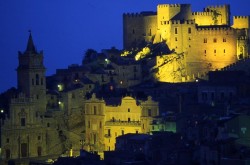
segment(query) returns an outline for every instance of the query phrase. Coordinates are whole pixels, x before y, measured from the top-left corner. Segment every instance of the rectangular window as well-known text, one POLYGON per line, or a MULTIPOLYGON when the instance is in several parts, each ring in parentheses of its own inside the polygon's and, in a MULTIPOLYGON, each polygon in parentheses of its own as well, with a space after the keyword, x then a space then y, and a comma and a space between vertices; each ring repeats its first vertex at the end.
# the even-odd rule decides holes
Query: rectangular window
POLYGON ((130 119, 130 118, 128 118, 128 122, 132 121, 130 119))
POLYGON ((178 30, 179 29, 175 28, 175 34, 178 34, 178 30))
POLYGON ((130 112, 130 108, 128 108, 128 112, 130 112))
POLYGON ((177 37, 175 37, 175 41, 178 41, 177 37))
POLYGON ((207 38, 204 38, 204 43, 207 43, 207 38))
POLYGON ((21 118, 21 126, 25 126, 26 124, 25 118, 21 118))
POLYGON ((223 38, 223 42, 226 42, 226 38, 223 38))
POLYGON ((217 41, 216 37, 215 39, 214 37, 213 42, 216 43, 217 41))
POLYGON ((189 26, 188 30, 188 33, 191 34, 191 28, 189 26))
POLYGON ((124 130, 123 131, 122 129, 121 134, 124 135, 124 130))
POLYGON ((216 53, 216 49, 214 49, 214 53, 216 53))
POLYGON ((205 55, 206 54, 206 50, 204 50, 205 55))
POLYGON ((108 129, 108 134, 109 138, 111 135, 111 131, 112 130, 108 129))
POLYGON ((224 53, 226 53, 226 50, 224 48, 224 53))
POLYGON ((148 109, 148 116, 151 116, 152 114, 152 113, 151 109, 148 109))

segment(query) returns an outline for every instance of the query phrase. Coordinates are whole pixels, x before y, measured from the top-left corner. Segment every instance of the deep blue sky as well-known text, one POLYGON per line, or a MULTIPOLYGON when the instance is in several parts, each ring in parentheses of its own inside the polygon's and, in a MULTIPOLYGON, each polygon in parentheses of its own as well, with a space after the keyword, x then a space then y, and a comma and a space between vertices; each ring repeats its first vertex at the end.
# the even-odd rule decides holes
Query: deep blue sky
POLYGON ((18 63, 18 51, 24 51, 26 47, 28 36, 28 30, 32 31, 33 38, 37 50, 44 50, 45 64, 48 76, 54 74, 57 68, 65 68, 71 64, 80 64, 84 53, 89 48, 95 49, 99 52, 101 49, 110 48, 114 46, 119 49, 122 49, 122 14, 126 13, 146 11, 157 11, 157 4, 178 3, 187 3, 192 4, 192 11, 201 11, 206 5, 227 4, 231 4, 231 15, 250 15, 249 4, 249 0, 172 0, 0 0, 0 52, 1 56, 0 61, 0 93, 11 87, 16 87, 16 70, 18 63))

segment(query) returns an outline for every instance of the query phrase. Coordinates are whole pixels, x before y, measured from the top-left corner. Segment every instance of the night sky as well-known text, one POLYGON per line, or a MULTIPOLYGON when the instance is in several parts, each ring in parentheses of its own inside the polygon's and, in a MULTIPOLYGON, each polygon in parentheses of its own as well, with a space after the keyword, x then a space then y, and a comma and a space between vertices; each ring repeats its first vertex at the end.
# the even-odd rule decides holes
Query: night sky
POLYGON ((84 52, 89 48, 95 49, 99 52, 103 49, 114 47, 122 50, 122 13, 134 13, 144 11, 157 11, 157 4, 186 3, 192 4, 192 11, 202 11, 204 7, 208 5, 231 4, 231 15, 250 15, 249 0, 160 0, 0 0, 0 52, 1 56, 0 63, 0 93, 12 87, 16 87, 16 70, 18 63, 18 51, 25 51, 29 34, 28 31, 31 30, 35 45, 38 51, 43 50, 44 54, 44 62, 47 69, 47 75, 51 75, 55 73, 57 68, 65 68, 71 64, 81 64, 84 52))

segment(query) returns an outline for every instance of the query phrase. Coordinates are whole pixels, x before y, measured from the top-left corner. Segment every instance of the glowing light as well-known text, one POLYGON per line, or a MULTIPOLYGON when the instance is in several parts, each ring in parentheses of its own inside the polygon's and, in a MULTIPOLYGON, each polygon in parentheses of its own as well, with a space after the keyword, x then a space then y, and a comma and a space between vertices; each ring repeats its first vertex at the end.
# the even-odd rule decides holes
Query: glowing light
POLYGON ((63 103, 61 102, 60 100, 58 103, 59 105, 63 103))
POLYGON ((63 89, 63 85, 62 84, 58 84, 57 87, 58 87, 58 91, 62 91, 63 89))
POLYGON ((4 110, 2 109, 1 108, 0 113, 4 113, 4 110))

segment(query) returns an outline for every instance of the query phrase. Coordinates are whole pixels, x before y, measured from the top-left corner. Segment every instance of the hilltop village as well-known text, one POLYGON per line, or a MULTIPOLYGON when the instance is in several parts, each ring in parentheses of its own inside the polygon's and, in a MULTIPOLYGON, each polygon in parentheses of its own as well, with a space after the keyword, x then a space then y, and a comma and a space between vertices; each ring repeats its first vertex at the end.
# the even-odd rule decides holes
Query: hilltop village
POLYGON ((100 52, 91 49, 87 49, 81 65, 73 64, 64 69, 57 69, 55 75, 47 76, 43 59, 46 54, 37 50, 31 32, 29 35, 26 50, 18 52, 17 81, 18 86, 7 90, 0 95, 1 127, 0 164, 61 164, 93 164, 124 165, 129 164, 170 165, 216 165, 245 164, 249 163, 250 153, 250 73, 249 42, 250 16, 234 16, 230 18, 230 5, 212 6, 206 6, 202 12, 192 12, 190 4, 162 4, 157 6, 157 12, 143 12, 123 15, 123 24, 124 50, 119 50, 113 47, 109 49, 104 49, 100 52))

